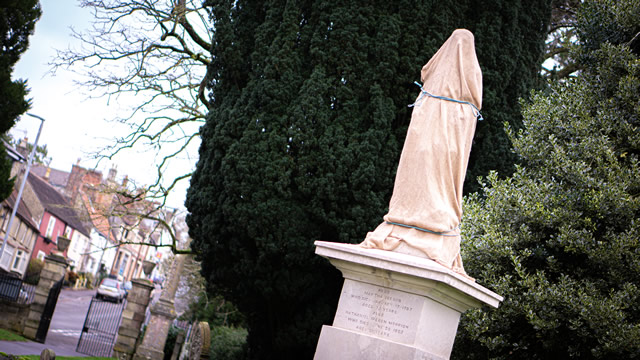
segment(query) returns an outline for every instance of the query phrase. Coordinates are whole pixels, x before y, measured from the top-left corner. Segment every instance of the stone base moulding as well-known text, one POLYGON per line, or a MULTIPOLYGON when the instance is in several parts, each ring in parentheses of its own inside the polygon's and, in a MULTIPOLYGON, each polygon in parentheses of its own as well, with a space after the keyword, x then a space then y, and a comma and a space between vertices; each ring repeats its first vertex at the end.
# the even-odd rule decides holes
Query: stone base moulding
POLYGON ((400 253, 375 249, 365 249, 355 245, 316 241, 316 254, 326 258, 341 271, 345 280, 332 326, 323 326, 315 354, 314 360, 405 359, 449 359, 461 313, 469 309, 480 307, 484 304, 497 308, 503 298, 489 290, 429 259, 400 253))

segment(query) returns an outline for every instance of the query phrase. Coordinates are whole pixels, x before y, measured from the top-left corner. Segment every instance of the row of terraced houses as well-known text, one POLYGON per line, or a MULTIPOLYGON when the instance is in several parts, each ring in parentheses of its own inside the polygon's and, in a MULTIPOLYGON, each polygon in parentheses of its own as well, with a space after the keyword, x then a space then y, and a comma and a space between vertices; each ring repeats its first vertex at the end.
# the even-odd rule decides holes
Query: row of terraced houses
MULTIPOLYGON (((142 261, 147 260, 158 262, 164 254, 152 245, 161 244, 164 230, 157 221, 148 218, 160 218, 170 224, 172 213, 155 209, 154 203, 144 200, 133 201, 123 190, 127 188, 128 180, 126 176, 121 181, 116 181, 117 172, 113 167, 104 179, 101 172, 81 167, 79 161, 68 172, 41 165, 32 165, 0 261, 0 271, 24 276, 29 260, 35 258, 42 259, 55 250, 60 237, 67 237, 71 242, 64 254, 74 271, 97 275, 101 271, 125 281, 142 276, 142 261)), ((16 150, 7 145, 10 156, 14 160, 12 174, 16 178, 14 191, 9 198, 2 201, 0 209, 0 236, 4 239, 11 214, 15 204, 19 186, 26 171, 26 142, 22 141, 16 150)))

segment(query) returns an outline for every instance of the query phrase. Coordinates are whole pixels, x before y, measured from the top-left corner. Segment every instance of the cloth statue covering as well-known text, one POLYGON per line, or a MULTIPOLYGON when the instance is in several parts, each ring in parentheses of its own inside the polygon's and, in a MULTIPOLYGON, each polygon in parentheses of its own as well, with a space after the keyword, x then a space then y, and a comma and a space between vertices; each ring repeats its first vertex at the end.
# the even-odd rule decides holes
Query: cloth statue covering
POLYGON ((460 251, 460 222, 462 214, 462 191, 472 143, 477 121, 481 118, 479 111, 482 100, 482 73, 475 53, 474 38, 469 30, 457 29, 422 69, 421 74, 423 86, 414 106, 411 120, 397 170, 393 193, 384 222, 368 234, 360 246, 395 251, 429 258, 465 276, 460 251))

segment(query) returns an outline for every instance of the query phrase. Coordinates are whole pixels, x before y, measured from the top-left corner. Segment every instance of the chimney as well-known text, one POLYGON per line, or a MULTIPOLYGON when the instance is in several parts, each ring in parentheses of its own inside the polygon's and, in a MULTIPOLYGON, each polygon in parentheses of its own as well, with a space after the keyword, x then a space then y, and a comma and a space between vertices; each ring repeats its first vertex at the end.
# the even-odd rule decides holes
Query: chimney
POLYGON ((126 186, 128 183, 128 175, 125 175, 122 181, 122 186, 125 187, 126 187, 126 186))
POLYGON ((51 169, 48 165, 46 171, 46 172, 44 176, 44 179, 48 182, 49 182, 50 172, 51 174, 51 169))
POLYGON ((114 165, 109 171, 108 175, 108 179, 106 179, 110 182, 114 182, 116 177, 117 171, 114 165))
POLYGON ((28 143, 28 139, 27 137, 23 137, 25 138, 21 139, 16 147, 16 149, 18 152, 19 153, 27 159, 29 155, 28 143))
POLYGON ((86 170, 81 167, 77 164, 72 166, 72 170, 67 181, 64 191, 66 195, 70 197, 73 204, 75 201, 78 193, 82 185, 82 181, 86 170))

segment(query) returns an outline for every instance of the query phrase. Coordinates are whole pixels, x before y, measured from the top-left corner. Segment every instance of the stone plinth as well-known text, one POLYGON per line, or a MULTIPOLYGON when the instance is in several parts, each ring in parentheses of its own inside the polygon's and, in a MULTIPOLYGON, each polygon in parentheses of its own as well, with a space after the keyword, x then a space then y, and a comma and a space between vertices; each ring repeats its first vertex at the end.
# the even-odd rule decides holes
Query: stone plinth
POLYGON ((150 294, 154 287, 149 280, 141 279, 134 279, 132 282, 132 288, 129 292, 127 298, 127 303, 122 315, 122 320, 118 332, 117 340, 113 350, 113 357, 123 360, 127 360, 132 358, 136 348, 136 343, 139 336, 142 324, 144 322, 146 309, 150 300, 150 294))
POLYGON ((165 357, 163 352, 169 329, 176 316, 174 304, 174 299, 182 271, 185 258, 184 255, 177 255, 172 264, 169 278, 166 282, 166 285, 159 300, 150 309, 151 315, 144 337, 141 344, 135 352, 134 359, 148 359, 161 360, 165 357))
POLYGON ((323 326, 314 359, 318 360, 363 359, 449 359, 461 313, 469 309, 480 307, 484 304, 497 308, 502 297, 429 259, 388 251, 373 249, 364 249, 356 245, 316 241, 316 253, 326 258, 341 271, 345 279, 334 321, 332 326, 323 326))
POLYGON ((23 335, 30 339, 35 339, 48 297, 50 291, 54 284, 62 279, 65 275, 67 267, 67 263, 64 257, 56 255, 50 255, 45 257, 44 265, 40 275, 40 279, 36 287, 34 300, 29 307, 29 311, 24 323, 23 335))
POLYGON ((149 359, 160 360, 164 359, 164 347, 166 342, 166 338, 170 327, 173 321, 176 317, 173 301, 161 297, 151 308, 151 317, 146 329, 145 335, 141 345, 137 348, 133 360, 149 359))

